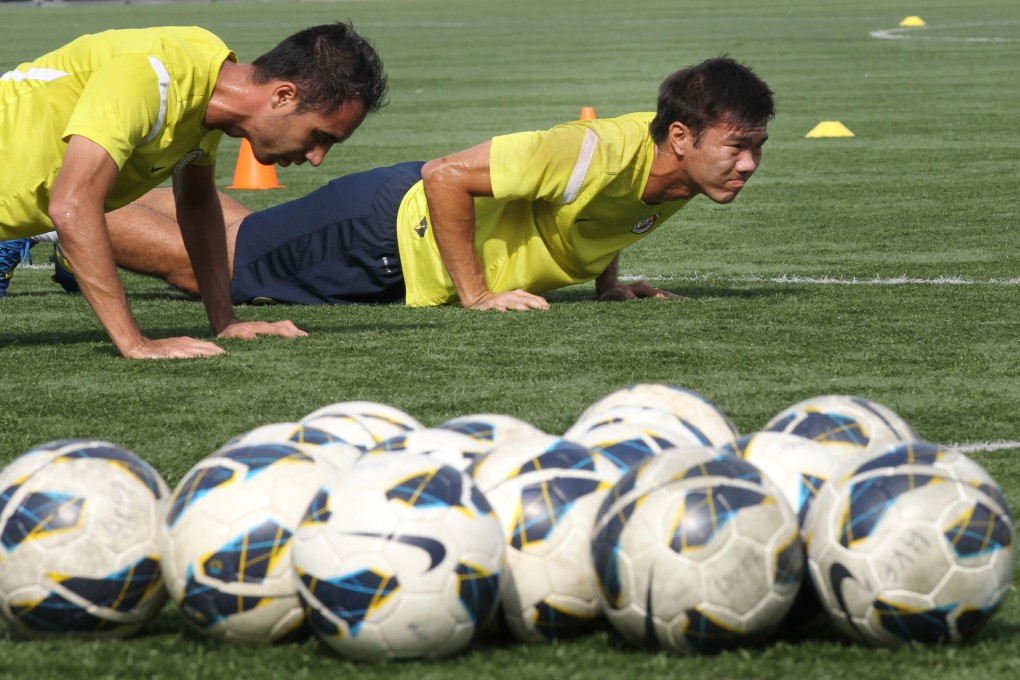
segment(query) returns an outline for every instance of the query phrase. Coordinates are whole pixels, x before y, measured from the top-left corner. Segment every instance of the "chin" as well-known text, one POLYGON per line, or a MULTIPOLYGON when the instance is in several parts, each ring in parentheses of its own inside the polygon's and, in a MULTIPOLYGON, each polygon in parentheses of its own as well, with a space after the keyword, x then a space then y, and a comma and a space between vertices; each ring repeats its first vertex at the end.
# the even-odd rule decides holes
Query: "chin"
POLYGON ((718 196, 709 196, 711 200, 718 204, 727 204, 735 200, 738 194, 734 193, 732 194, 725 194, 718 196))

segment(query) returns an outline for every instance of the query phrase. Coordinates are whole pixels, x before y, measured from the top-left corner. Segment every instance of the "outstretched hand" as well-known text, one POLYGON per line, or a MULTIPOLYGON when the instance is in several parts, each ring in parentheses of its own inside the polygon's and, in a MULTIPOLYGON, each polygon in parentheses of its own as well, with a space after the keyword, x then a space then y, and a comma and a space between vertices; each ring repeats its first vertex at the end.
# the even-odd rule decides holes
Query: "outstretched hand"
POLYGON ((499 293, 489 292, 465 307, 476 310, 522 311, 532 309, 549 310, 549 302, 544 298, 520 289, 499 293))
POLYGON ((275 322, 235 322, 225 327, 216 337, 223 339, 253 339, 262 335, 282 337, 305 337, 309 335, 288 319, 275 322))
POLYGON ((225 350, 214 343, 189 337, 181 337, 155 339, 143 338, 127 347, 120 347, 120 352, 125 358, 134 359, 182 359, 215 356, 225 354, 225 350))
MULTIPOLYGON (((121 348, 122 356, 131 359, 180 359, 216 356, 226 354, 226 350, 211 342, 183 336, 170 338, 156 339, 142 338, 130 346, 121 348)), ((229 325, 216 336, 223 339, 252 339, 263 334, 281 337, 302 337, 307 336, 306 332, 298 328, 289 320, 274 322, 237 322, 229 325)))
POLYGON ((598 293, 598 301, 621 301, 642 298, 669 299, 687 300, 688 298, 652 286, 642 281, 627 284, 619 283, 598 293))

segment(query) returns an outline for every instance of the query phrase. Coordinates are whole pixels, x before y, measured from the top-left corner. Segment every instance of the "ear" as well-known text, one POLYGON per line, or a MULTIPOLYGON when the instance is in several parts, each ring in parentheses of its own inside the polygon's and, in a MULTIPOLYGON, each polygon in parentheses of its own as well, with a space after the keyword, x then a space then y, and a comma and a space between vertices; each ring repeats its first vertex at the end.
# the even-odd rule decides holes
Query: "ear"
POLYGON ((667 142, 674 155, 679 159, 683 158, 687 149, 693 142, 693 135, 687 126, 679 122, 672 122, 668 129, 667 142))
POLYGON ((272 109, 296 105, 297 99, 297 88, 295 84, 288 81, 279 81, 273 87, 270 101, 272 109))

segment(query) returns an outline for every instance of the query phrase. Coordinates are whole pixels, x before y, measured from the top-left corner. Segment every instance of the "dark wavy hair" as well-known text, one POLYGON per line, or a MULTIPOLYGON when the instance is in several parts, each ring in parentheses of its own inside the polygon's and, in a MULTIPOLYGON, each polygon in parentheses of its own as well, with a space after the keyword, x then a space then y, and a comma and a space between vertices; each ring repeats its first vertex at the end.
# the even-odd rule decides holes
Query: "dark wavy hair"
POLYGON ((376 111, 383 106, 387 88, 387 79, 380 59, 372 45, 355 31, 351 23, 338 22, 308 28, 291 35, 269 51, 253 61, 253 80, 257 85, 276 80, 295 82, 299 89, 299 111, 317 108, 333 111, 339 109, 346 101, 357 99, 363 103, 366 113, 376 111))
POLYGON ((723 55, 677 71, 666 78, 660 86, 656 114, 650 126, 650 133, 656 144, 661 144, 667 137, 669 126, 674 122, 681 122, 693 132, 695 147, 699 144, 703 133, 709 128, 719 124, 726 124, 745 129, 762 126, 775 117, 775 109, 772 90, 748 67, 727 56, 723 55))

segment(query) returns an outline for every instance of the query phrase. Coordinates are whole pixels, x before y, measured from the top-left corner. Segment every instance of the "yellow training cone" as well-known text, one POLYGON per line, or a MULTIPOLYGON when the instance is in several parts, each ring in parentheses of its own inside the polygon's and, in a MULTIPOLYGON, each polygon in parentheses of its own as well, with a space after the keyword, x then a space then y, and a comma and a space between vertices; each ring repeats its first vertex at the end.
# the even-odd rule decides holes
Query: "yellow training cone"
POLYGON ((844 125, 838 121, 822 121, 806 134, 806 138, 854 137, 854 134, 844 125))
POLYGON ((908 16, 901 21, 899 25, 901 27, 925 27, 926 23, 918 16, 908 16))

